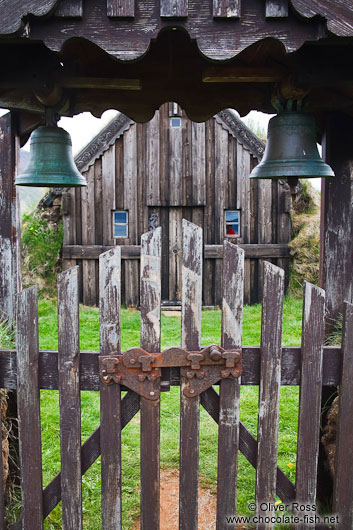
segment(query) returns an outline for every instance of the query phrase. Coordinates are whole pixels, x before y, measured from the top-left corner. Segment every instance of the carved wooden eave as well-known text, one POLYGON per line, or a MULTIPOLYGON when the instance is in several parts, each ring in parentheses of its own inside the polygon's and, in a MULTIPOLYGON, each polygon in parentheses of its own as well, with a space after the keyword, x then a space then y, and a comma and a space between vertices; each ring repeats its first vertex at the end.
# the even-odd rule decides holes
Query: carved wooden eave
POLYGON ((98 117, 108 108, 115 108, 136 121, 148 121, 164 101, 177 101, 193 121, 203 121, 225 108, 235 108, 242 116, 252 109, 273 113, 272 100, 277 91, 286 98, 303 90, 307 110, 319 117, 327 111, 340 110, 353 115, 353 6, 350 0, 195 0, 3 0, 0 4, 0 106, 14 110, 43 113, 43 105, 55 107, 61 115, 72 115, 89 110, 98 117))

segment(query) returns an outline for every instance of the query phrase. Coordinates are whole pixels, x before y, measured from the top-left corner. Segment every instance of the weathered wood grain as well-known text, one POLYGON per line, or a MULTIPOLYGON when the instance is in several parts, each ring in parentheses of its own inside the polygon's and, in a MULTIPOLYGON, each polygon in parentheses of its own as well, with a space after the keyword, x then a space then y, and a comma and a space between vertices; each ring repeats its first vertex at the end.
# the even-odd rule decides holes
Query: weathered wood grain
POLYGON ((115 145, 112 145, 102 156, 102 172, 104 180, 102 203, 103 213, 103 245, 109 245, 113 246, 115 244, 112 231, 112 211, 116 209, 115 202, 115 168, 116 164, 115 155, 115 145))
MULTIPOLYGON (((101 460, 102 526, 103 530, 121 529, 121 394, 120 385, 116 384, 107 386, 101 382, 100 389, 100 409, 101 425, 100 434, 101 460)), ((99 259, 100 325, 100 351, 102 355, 120 354, 121 350, 121 329, 120 325, 121 295, 121 254, 119 246, 101 255, 99 259)))
MULTIPOLYGON (((261 332, 261 374, 259 394, 258 426, 257 433, 258 444, 256 478, 256 495, 257 513, 265 516, 271 514, 270 509, 266 510, 260 509, 261 503, 265 503, 267 507, 275 502, 276 489, 277 445, 281 370, 283 297, 284 293, 284 271, 265 261, 264 266, 264 287, 261 332)), ((275 524, 270 523, 256 525, 259 530, 271 530, 275 524)))
POLYGON ((183 156, 182 127, 170 127, 168 129, 169 164, 168 172, 169 176, 169 202, 170 206, 179 206, 183 204, 182 183, 182 166, 183 156))
MULTIPOLYGON (((95 244, 95 166, 90 166, 86 173, 87 187, 81 192, 82 202, 82 241, 83 245, 90 245, 95 244)), ((83 303, 86 305, 96 305, 97 300, 96 283, 96 272, 95 263, 90 260, 83 260, 82 265, 83 283, 84 287, 83 292, 83 303)))
POLYGON ((182 278, 182 217, 183 213, 180 208, 169 208, 169 265, 168 269, 169 283, 169 293, 168 300, 181 300, 182 278))
MULTIPOLYGON (((62 197, 62 208, 63 232, 63 246, 70 245, 74 245, 76 242, 76 229, 75 224, 76 214, 75 209, 76 205, 75 200, 75 188, 72 188, 66 192, 63 192, 62 197)), ((76 259, 67 259, 63 258, 63 271, 76 265, 76 259)))
POLYGON ((230 18, 236 18, 240 17, 241 7, 241 0, 213 0, 213 17, 230 18))
POLYGON ((228 133, 220 124, 216 123, 215 126, 215 165, 214 170, 215 174, 214 203, 214 214, 215 232, 214 243, 222 245, 225 233, 225 227, 224 210, 228 208, 228 189, 227 185, 228 179, 228 133))
POLYGON ((188 0, 161 0, 160 11, 160 17, 188 17, 188 0))
MULTIPOLYGON (((281 385, 300 385, 301 347, 282 347, 281 385)), ((58 351, 39 351, 39 384, 41 389, 58 390, 58 370, 57 365, 58 351)), ((80 390, 99 390, 98 361, 99 351, 81 351, 80 362, 80 390)), ((340 381, 341 348, 324 346, 323 351, 323 386, 337 386, 340 381)), ((258 385, 260 381, 260 347, 242 346, 243 364, 242 385, 258 385)), ((0 387, 13 390, 17 388, 16 377, 16 350, 0 350, 0 387)))
POLYGON ((129 222, 128 242, 131 244, 138 244, 139 242, 137 230, 138 222, 137 195, 137 134, 136 127, 130 127, 125 133, 123 139, 124 180, 124 209, 128 210, 129 222))
MULTIPOLYGON (((286 244, 238 244, 244 250, 246 259, 257 259, 261 258, 265 259, 274 258, 290 258, 290 247, 286 244)), ((101 245, 67 245, 63 247, 63 256, 68 259, 97 259, 99 255, 113 247, 101 245)), ((223 245, 213 245, 205 244, 204 249, 204 257, 207 259, 219 259, 223 258, 223 245)), ((139 259, 140 255, 140 245, 124 245, 121 249, 121 255, 122 259, 139 259)), ((207 223, 207 214, 204 221, 207 223)))
MULTIPOLYGON (((184 395, 183 390, 187 383, 187 379, 182 377, 180 392, 180 477, 179 500, 179 530, 197 530, 198 524, 198 474, 200 397, 189 398, 184 395)), ((194 351, 200 349, 201 333, 202 259, 202 229, 183 219, 183 256, 182 279, 182 333, 181 337, 182 347, 194 351)))
POLYGON ((68 18, 79 17, 83 17, 83 0, 61 0, 55 10, 55 16, 60 17, 68 18))
MULTIPOLYGON (((296 489, 298 502, 303 504, 314 505, 316 501, 317 468, 319 449, 321 410, 322 376, 322 362, 324 335, 325 328, 324 324, 325 314, 325 294, 323 290, 305 281, 304 294, 301 353, 302 359, 299 407, 296 477, 296 489)), ((299 525, 300 530, 315 530, 315 524, 306 523, 305 525, 299 525)))
POLYGON ((14 182, 19 160, 19 139, 17 135, 14 120, 10 112, 0 118, 0 131, 1 149, 0 172, 0 198, 1 202, 0 215, 0 305, 3 318, 13 322, 15 317, 15 296, 19 292, 21 283, 21 273, 19 239, 20 230, 19 197, 14 182))
POLYGON ((60 274, 58 278, 58 359, 60 422, 61 459, 62 522, 63 530, 82 530, 82 493, 81 470, 81 406, 79 380, 80 347, 79 342, 79 311, 78 288, 78 268, 77 266, 60 274))
POLYGON ((154 116, 146 126, 146 166, 147 182, 146 197, 147 205, 152 206, 160 206, 160 113, 156 112, 154 116))
MULTIPOLYGON (((160 401, 151 401, 140 397, 141 419, 141 530, 159 530, 160 522, 160 401)), ((161 227, 144 234, 141 239, 141 347, 150 352, 160 352, 161 329, 160 320, 161 290, 161 227)))
MULTIPOLYGON (((227 515, 235 513, 236 507, 237 469, 238 462, 239 430, 240 381, 231 377, 220 381, 219 418, 218 452, 217 499, 217 519, 216 526, 217 530, 223 530, 227 515)), ((241 348, 242 342, 243 292, 244 274, 244 251, 225 240, 224 245, 223 281, 222 321, 221 344, 224 349, 241 348)))
POLYGON ((21 472, 21 481, 23 530, 30 530, 34 528, 43 529, 42 474, 41 431, 39 386, 38 381, 38 361, 39 353, 37 293, 36 287, 32 287, 18 294, 17 299, 17 325, 16 332, 17 354, 17 405, 19 425, 19 441, 21 472))
POLYGON ((288 17, 288 0, 266 0, 266 18, 277 18, 288 17))
POLYGON ((191 165, 192 187, 192 205, 206 205, 206 182, 205 149, 205 123, 199 123, 191 122, 191 165))
POLYGON ((110 17, 134 17, 135 11, 135 0, 107 0, 107 15, 110 17))
POLYGON ((337 433, 334 486, 333 503, 333 513, 339 514, 341 528, 352 528, 353 524, 353 483, 351 469, 349 464, 352 460, 353 456, 353 415, 352 394, 351 390, 352 386, 353 372, 353 305, 345 301, 344 308, 343 328, 342 337, 342 368, 339 392, 339 412, 337 426, 337 433))

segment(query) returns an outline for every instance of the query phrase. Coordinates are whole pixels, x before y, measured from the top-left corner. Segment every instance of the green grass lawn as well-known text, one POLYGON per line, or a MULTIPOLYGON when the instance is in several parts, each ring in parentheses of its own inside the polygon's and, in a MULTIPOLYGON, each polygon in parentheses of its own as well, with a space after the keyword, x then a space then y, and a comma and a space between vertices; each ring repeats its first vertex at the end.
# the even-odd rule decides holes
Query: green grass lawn
MULTIPOLYGON (((123 455, 123 529, 129 530, 139 513, 139 415, 137 415, 123 431, 122 449, 123 455)), ((281 392, 278 457, 279 464, 287 475, 294 479, 295 467, 298 402, 298 387, 282 387, 281 392)), ((42 436, 43 454, 44 484, 48 484, 60 469, 58 391, 41 391, 42 436)), ((170 392, 161 394, 161 467, 166 468, 178 468, 179 438, 179 388, 172 388, 170 392)), ((217 426, 201 406, 200 453, 200 479, 204 485, 215 491, 217 472, 217 426)), ((84 529, 98 530, 100 526, 100 458, 83 477, 84 529)), ((39 308, 40 349, 57 349, 56 301, 52 300, 40 300, 39 308)), ((283 344, 300 345, 302 302, 294 299, 285 299, 284 310, 283 344)), ((241 454, 239 458, 238 497, 237 513, 248 514, 247 504, 254 499, 255 471, 241 454)), ((81 350, 99 349, 99 319, 98 310, 94 308, 80 307, 81 350)), ((99 424, 99 397, 97 392, 82 392, 82 442, 86 439, 99 424)), ((241 419, 251 432, 256 436, 258 387, 243 386, 241 392, 241 419)), ((261 305, 244 308, 243 344, 258 345, 260 341, 260 325, 261 305)), ((139 311, 124 309, 122 313, 122 348, 126 349, 139 344, 139 311)), ((202 344, 220 343, 221 313, 216 310, 204 310, 202 317, 202 344)), ((180 344, 180 318, 162 316, 162 348, 180 344)), ((45 521, 45 529, 61 529, 60 504, 45 521)))

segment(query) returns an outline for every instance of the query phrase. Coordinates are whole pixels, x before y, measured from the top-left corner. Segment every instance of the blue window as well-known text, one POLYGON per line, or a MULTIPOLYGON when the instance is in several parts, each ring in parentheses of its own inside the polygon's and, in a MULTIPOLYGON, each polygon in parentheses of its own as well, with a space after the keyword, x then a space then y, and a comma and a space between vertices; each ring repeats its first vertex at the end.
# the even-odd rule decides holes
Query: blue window
POLYGON ((181 126, 181 118, 179 117, 172 117, 170 121, 171 125, 171 127, 178 128, 182 127, 181 126))
POLYGON ((240 233, 240 212, 237 210, 229 210, 225 211, 225 235, 228 237, 239 237, 240 233))
POLYGON ((128 236, 128 212, 126 211, 114 211, 113 214, 113 237, 116 238, 127 238, 128 236))

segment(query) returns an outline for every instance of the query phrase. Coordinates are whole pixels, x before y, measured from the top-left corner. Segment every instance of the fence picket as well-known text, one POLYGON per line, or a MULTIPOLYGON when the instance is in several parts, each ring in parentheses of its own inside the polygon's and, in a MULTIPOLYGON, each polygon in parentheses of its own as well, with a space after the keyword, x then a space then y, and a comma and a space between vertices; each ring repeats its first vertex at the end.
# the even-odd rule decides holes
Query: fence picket
MULTIPOLYGON (((187 379, 181 376, 180 397, 180 477, 179 500, 179 530, 197 530, 198 526, 198 472, 200 400, 199 396, 191 398, 184 396, 183 391, 187 383, 187 379)), ((182 297, 182 347, 194 351, 199 350, 201 338, 202 271, 202 229, 195 225, 183 219, 182 227, 183 231, 182 297)))
MULTIPOLYGON (((140 401, 141 415, 141 530, 159 530, 160 526, 160 401, 151 401, 141 397, 140 401)), ((160 339, 161 335, 160 324, 161 284, 161 227, 145 234, 141 238, 141 347, 151 353, 160 351, 160 339)))
POLYGON ((62 530, 82 530, 82 492, 81 469, 81 406, 79 380, 79 362, 80 358, 79 329, 78 265, 61 273, 58 277, 58 349, 59 393, 60 415, 61 463, 62 520, 62 530))
MULTIPOLYGON (((261 374, 259 394, 258 429, 258 445, 256 479, 256 496, 257 514, 265 516, 273 515, 269 507, 270 503, 274 504, 276 492, 277 448, 280 390, 281 375, 282 331, 283 297, 284 293, 284 271, 270 263, 264 262, 264 278, 261 335, 261 374), (259 506, 263 503, 267 504, 267 509, 261 510, 259 506)), ((258 530, 270 530, 274 527, 273 523, 256 525, 258 530)))
MULTIPOLYGON (((321 406, 323 350, 325 307, 325 291, 305 281, 304 294, 303 319, 301 353, 302 358, 300 391, 298 433, 296 476, 296 483, 297 501, 302 504, 311 505, 315 504, 316 500, 317 466, 319 445, 321 406)), ((298 530, 315 530, 315 524, 306 523, 298 526, 298 530)))
POLYGON ((40 399, 38 379, 38 359, 39 355, 38 334, 38 324, 37 291, 36 287, 32 287, 19 293, 17 297, 17 331, 16 335, 17 351, 17 374, 19 434, 19 441, 21 472, 22 500, 22 530, 31 530, 35 528, 39 530, 43 528, 42 476, 41 432, 40 411, 40 399))
POLYGON ((353 305, 345 301, 342 340, 342 354, 343 358, 341 376, 341 382, 339 392, 339 413, 337 427, 337 439, 335 465, 334 487, 333 502, 333 512, 339 515, 339 528, 350 529, 353 527, 353 477, 350 465, 352 461, 353 437, 353 400, 352 391, 353 369, 353 305))
MULTIPOLYGON (((216 526, 217 530, 223 530, 226 517, 235 513, 236 505, 236 487, 239 438, 239 419, 240 381, 231 377, 220 381, 218 454, 217 501, 217 521, 216 526)), ((222 331, 221 338, 222 346, 226 349, 241 348, 242 336, 242 324, 244 277, 244 251, 226 240, 224 246, 223 275, 222 331)))
MULTIPOLYGON (((102 512, 102 530, 121 530, 121 390, 119 384, 107 385, 100 383, 100 405, 101 423, 100 434, 101 456, 101 490, 102 512)), ((101 355, 120 354, 121 348, 120 316, 121 310, 121 248, 117 246, 112 249, 100 255, 99 262, 100 351, 101 355)))

